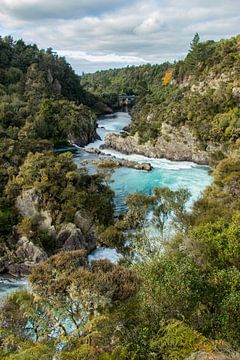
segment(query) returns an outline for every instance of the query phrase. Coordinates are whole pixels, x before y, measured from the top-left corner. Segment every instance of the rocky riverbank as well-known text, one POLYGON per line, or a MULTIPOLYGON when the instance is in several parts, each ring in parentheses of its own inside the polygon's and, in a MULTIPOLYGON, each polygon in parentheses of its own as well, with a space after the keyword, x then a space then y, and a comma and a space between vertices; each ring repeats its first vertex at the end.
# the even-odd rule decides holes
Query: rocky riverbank
POLYGON ((138 132, 133 136, 124 136, 113 134, 106 135, 104 148, 111 148, 125 154, 134 154, 132 153, 143 155, 152 158, 165 158, 174 161, 190 161, 202 165, 208 165, 210 160, 210 149, 205 150, 201 149, 201 144, 187 126, 183 126, 180 128, 175 128, 168 124, 164 124, 162 127, 162 131, 155 144, 154 144, 149 141, 140 145, 138 132))

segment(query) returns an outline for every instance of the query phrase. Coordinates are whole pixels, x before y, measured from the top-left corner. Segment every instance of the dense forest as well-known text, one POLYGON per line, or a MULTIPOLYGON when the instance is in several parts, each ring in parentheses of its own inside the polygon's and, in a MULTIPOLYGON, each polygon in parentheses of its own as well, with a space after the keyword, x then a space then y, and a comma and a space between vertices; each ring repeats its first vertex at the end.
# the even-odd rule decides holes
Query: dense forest
MULTIPOLYGON (((0 135, 1 139, 0 150, 0 176, 1 180, 0 191, 0 245, 0 272, 9 271, 14 274, 21 275, 28 271, 31 266, 31 262, 45 258, 64 245, 63 240, 57 240, 56 236, 66 223, 74 223, 75 215, 80 210, 88 215, 89 220, 101 224, 111 223, 113 218, 112 200, 113 194, 104 184, 104 179, 99 175, 89 176, 86 169, 78 170, 76 166, 72 163, 70 154, 54 154, 54 147, 61 144, 75 143, 81 146, 85 145, 96 138, 96 119, 95 108, 96 98, 81 88, 78 77, 64 59, 60 57, 51 50, 39 50, 36 45, 27 45, 21 40, 15 41, 10 37, 0 38, 0 135), (26 250, 33 252, 30 263, 26 264, 26 250)), ((78 232, 77 227, 71 230, 78 232)), ((91 247, 95 247, 95 239, 91 247)), ((70 229, 65 229, 66 234, 70 229)))
POLYGON ((33 267, 29 279, 32 291, 23 290, 9 295, 2 303, 0 315, 0 359, 113 360, 157 359, 164 360, 205 360, 240 359, 240 337, 240 142, 239 138, 240 64, 240 38, 202 43, 196 34, 186 59, 174 64, 152 65, 100 72, 82 77, 80 86, 56 75, 47 61, 66 66, 74 80, 74 74, 65 62, 50 51, 43 52, 26 45, 17 58, 17 43, 11 43, 9 38, 1 40, 1 45, 6 51, 7 60, 1 60, 1 74, 2 90, 0 102, 1 110, 1 238, 0 269, 22 270, 26 263, 21 262, 27 243, 32 245, 43 262, 33 267), (112 105, 120 93, 137 94, 137 100, 132 110, 134 118, 130 133, 139 132, 141 142, 149 141, 154 142, 166 122, 177 128, 186 123, 206 148, 210 143, 221 145, 221 149, 213 154, 212 184, 194 205, 191 213, 187 211, 188 191, 184 189, 174 190, 156 188, 151 195, 135 194, 125 198, 129 210, 116 220, 113 216, 113 194, 108 185, 110 169, 100 169, 96 175, 89 175, 86 169, 77 169, 68 153, 58 155, 51 150, 57 138, 66 139, 65 126, 61 127, 62 112, 81 125, 81 133, 88 129, 87 121, 92 113, 86 100, 87 93, 112 105), (119 264, 113 264, 107 260, 88 263, 87 254, 97 243, 116 247, 123 256, 119 264), (56 94, 55 78, 72 93, 69 100, 64 92, 56 94), (156 235, 153 240, 147 233, 148 226, 154 226, 156 235), (35 52, 35 57, 24 67, 28 52, 35 52), (9 79, 9 72, 21 74, 12 83, 9 79), (84 246, 74 251, 74 247, 79 239, 84 246), (58 133, 48 129, 55 123, 58 133), (17 265, 11 261, 14 256, 19 258, 17 265), (71 115, 64 107, 71 107, 71 115))
POLYGON ((121 69, 112 69, 103 71, 99 71, 93 74, 83 74, 80 79, 83 88, 101 98, 110 105, 113 106, 117 103, 118 96, 123 94, 143 96, 151 92, 154 92, 154 88, 157 88, 162 83, 162 79, 171 64, 165 63, 161 65, 153 65, 149 64, 140 66, 131 66, 121 69))

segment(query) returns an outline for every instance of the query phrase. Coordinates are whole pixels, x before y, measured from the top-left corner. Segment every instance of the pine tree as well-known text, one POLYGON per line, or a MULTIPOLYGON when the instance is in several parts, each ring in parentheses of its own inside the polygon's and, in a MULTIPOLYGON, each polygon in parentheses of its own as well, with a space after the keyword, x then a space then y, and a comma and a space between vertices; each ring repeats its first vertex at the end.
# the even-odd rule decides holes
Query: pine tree
POLYGON ((193 50, 197 48, 200 42, 200 37, 198 33, 197 32, 193 38, 192 42, 190 44, 190 49, 193 50))

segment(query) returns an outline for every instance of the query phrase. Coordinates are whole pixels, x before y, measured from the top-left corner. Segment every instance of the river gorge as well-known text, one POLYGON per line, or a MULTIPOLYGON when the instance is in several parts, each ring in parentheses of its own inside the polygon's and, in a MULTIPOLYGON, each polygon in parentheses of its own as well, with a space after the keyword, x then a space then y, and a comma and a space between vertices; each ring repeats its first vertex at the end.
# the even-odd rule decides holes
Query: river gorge
MULTIPOLYGON (((196 164, 192 162, 177 162, 164 159, 149 158, 145 156, 133 154, 126 155, 109 148, 104 148, 101 152, 101 156, 88 151, 93 148, 98 149, 104 145, 104 140, 106 136, 113 133, 118 134, 131 123, 131 116, 126 112, 117 112, 111 115, 106 115, 99 118, 97 132, 100 139, 97 140, 83 148, 77 146, 65 147, 58 150, 61 151, 71 151, 74 155, 74 161, 79 167, 86 163, 90 172, 94 172, 95 168, 91 161, 98 159, 107 159, 111 158, 118 159, 123 159, 140 163, 151 163, 152 171, 137 170, 133 168, 121 167, 115 168, 110 185, 115 193, 115 211, 116 215, 121 214, 126 208, 124 201, 126 195, 136 193, 150 194, 155 187, 168 187, 173 190, 181 188, 186 188, 191 192, 191 197, 188 205, 190 209, 193 202, 198 199, 201 193, 211 182, 211 177, 209 174, 209 167, 196 164)), ((18 279, 5 276, 0 278, 0 297, 10 292, 27 285, 26 279, 18 279)), ((103 248, 98 248, 89 255, 89 261, 98 259, 107 258, 115 262, 118 260, 119 256, 115 249, 103 248)))

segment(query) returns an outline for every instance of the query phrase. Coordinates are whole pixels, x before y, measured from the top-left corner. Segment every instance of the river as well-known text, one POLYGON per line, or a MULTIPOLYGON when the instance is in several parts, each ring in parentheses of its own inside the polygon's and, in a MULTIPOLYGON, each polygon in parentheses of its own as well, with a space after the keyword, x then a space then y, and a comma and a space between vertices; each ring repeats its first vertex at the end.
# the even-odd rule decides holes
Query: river
MULTIPOLYGON (((116 169, 113 175, 113 182, 111 186, 115 192, 115 199, 116 213, 120 213, 125 209, 124 200, 125 196, 130 193, 140 193, 151 194, 153 187, 168 187, 174 190, 183 187, 188 189, 191 194, 191 198, 189 204, 190 208, 192 204, 199 197, 201 193, 211 182, 211 178, 208 173, 210 168, 206 166, 201 166, 191 162, 176 162, 164 159, 156 159, 134 154, 130 155, 123 154, 111 149, 101 150, 106 154, 107 158, 111 155, 121 159, 133 160, 141 163, 146 162, 151 163, 153 170, 149 172, 122 167, 116 169)), ((125 127, 131 123, 131 118, 128 113, 118 112, 112 115, 108 115, 100 118, 98 122, 98 134, 102 138, 86 146, 86 148, 91 147, 99 148, 104 142, 105 136, 110 133, 120 133, 125 127)), ((97 157, 97 155, 88 153, 83 149, 77 149, 74 154, 74 160, 79 166, 83 160, 91 160, 97 157)))
MULTIPOLYGON (((191 196, 188 206, 190 209, 193 202, 199 197, 201 193, 211 182, 211 178, 208 173, 209 169, 207 166, 202 166, 189 162, 175 162, 164 159, 153 159, 138 155, 125 155, 111 149, 104 149, 105 154, 109 159, 109 155, 119 158, 151 163, 153 170, 149 172, 122 167, 115 170, 113 176, 113 181, 110 185, 115 192, 115 211, 118 214, 125 210, 124 198, 127 194, 134 193, 139 193, 150 194, 154 187, 168 187, 174 190, 183 187, 189 189, 191 196)), ((105 136, 110 133, 119 133, 132 122, 129 114, 124 112, 117 112, 117 113, 100 117, 98 121, 98 135, 102 138, 86 146, 86 148, 91 147, 99 148, 104 142, 105 136)), ((26 280, 16 279, 6 277, 0 279, 0 296, 4 295, 18 288, 26 286, 26 280)), ((64 147, 61 151, 71 150, 74 155, 74 161, 78 166, 82 166, 82 162, 86 160, 90 162, 99 156, 86 152, 84 148, 72 147, 64 147)), ((99 248, 89 255, 89 261, 100 259, 107 258, 115 262, 120 258, 115 249, 103 248, 99 248)), ((94 171, 92 166, 88 165, 90 171, 94 171)))

